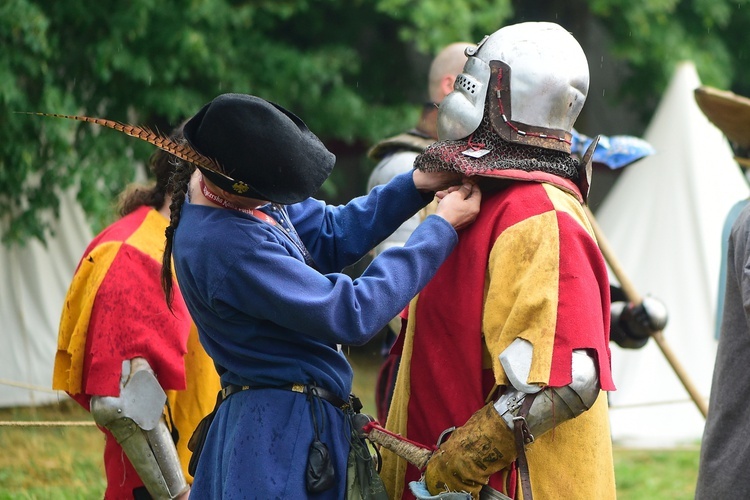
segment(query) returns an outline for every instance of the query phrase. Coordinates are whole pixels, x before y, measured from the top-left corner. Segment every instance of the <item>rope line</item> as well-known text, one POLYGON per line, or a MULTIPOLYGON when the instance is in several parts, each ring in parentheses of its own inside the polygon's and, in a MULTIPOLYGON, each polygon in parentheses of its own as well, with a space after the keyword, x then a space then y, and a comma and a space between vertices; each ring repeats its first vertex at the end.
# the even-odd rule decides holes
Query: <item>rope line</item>
POLYGON ((87 427, 96 426, 95 422, 91 421, 0 421, 0 427, 87 427))
MULTIPOLYGON (((0 427, 25 427, 29 428, 34 427, 96 427, 95 422, 91 421, 0 421, 0 427)), ((48 387, 44 387, 6 379, 0 378, 0 385, 13 387, 48 393, 60 393, 65 392, 52 389, 48 387)))
POLYGON ((20 388, 43 392, 54 393, 61 392, 47 387, 38 386, 24 383, 0 378, 0 385, 5 385, 20 388))
POLYGON ((680 399, 678 400, 668 400, 664 401, 644 402, 640 403, 620 404, 610 404, 609 407, 610 410, 634 408, 645 407, 649 407, 665 405, 680 404, 687 403, 691 402, 691 399, 680 399))

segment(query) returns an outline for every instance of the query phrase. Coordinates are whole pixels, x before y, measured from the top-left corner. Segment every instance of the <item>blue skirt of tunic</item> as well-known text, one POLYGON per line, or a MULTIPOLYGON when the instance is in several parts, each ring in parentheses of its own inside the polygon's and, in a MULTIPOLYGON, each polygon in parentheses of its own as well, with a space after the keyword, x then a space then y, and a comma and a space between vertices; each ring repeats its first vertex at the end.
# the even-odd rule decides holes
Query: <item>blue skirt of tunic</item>
POLYGON ((247 390, 233 394, 222 403, 210 428, 198 465, 191 492, 191 499, 341 499, 345 496, 347 461, 350 448, 349 439, 350 426, 344 412, 324 400, 314 401, 320 439, 326 444, 333 464, 336 480, 333 487, 321 493, 311 494, 306 490, 305 475, 309 448, 314 438, 313 420, 307 395, 281 389, 264 388, 247 390))

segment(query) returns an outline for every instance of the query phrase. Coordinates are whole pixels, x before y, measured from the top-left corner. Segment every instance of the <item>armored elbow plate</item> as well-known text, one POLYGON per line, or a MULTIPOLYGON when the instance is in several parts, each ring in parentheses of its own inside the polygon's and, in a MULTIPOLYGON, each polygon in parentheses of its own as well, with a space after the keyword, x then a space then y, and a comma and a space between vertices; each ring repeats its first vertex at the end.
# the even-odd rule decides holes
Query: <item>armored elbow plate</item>
MULTIPOLYGON (((534 399, 525 418, 530 432, 535 436, 540 435, 565 421, 576 417, 591 408, 599 395, 598 373, 594 359, 584 350, 574 350, 572 356, 572 381, 569 385, 562 387, 548 387, 535 391, 534 399)), ((498 399, 494 404, 495 408, 509 427, 514 428, 513 419, 520 414, 521 406, 526 397, 532 394, 510 386, 498 399)))
POLYGON ((139 357, 137 362, 124 361, 120 395, 116 397, 104 396, 94 396, 91 400, 91 413, 96 423, 110 431, 122 448, 152 497, 156 499, 172 499, 185 492, 188 488, 177 453, 164 417, 164 406, 167 401, 166 394, 158 382, 148 363, 139 357))

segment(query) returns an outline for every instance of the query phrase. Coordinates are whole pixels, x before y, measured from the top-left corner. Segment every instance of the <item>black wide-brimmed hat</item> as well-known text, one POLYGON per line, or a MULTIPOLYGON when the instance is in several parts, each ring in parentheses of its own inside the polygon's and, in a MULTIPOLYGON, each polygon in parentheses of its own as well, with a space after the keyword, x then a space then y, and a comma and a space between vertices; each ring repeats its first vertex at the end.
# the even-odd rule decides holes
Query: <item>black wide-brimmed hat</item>
POLYGON ((207 104, 184 125, 184 136, 191 147, 204 156, 213 160, 217 166, 197 165, 205 177, 224 190, 244 197, 253 198, 284 204, 297 203, 315 194, 329 175, 335 163, 335 155, 328 151, 318 137, 310 131, 301 119, 281 106, 251 95, 230 93, 218 96, 207 104))

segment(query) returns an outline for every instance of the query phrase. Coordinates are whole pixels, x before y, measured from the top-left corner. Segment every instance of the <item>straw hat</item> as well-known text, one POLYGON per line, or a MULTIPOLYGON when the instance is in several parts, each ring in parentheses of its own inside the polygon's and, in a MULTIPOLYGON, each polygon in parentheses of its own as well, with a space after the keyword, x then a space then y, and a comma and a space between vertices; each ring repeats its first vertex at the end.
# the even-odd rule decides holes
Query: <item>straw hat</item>
POLYGON ((737 163, 746 168, 750 168, 750 99, 733 93, 706 86, 702 86, 694 90, 695 98, 700 108, 710 121, 722 131, 732 145, 737 163))

